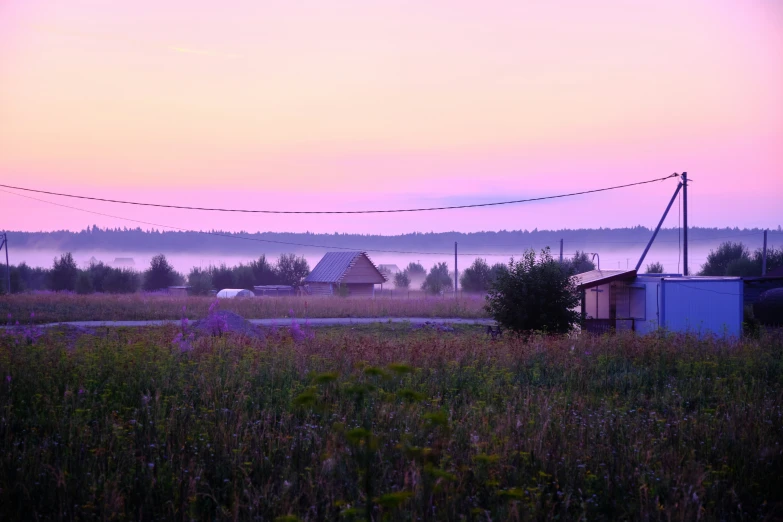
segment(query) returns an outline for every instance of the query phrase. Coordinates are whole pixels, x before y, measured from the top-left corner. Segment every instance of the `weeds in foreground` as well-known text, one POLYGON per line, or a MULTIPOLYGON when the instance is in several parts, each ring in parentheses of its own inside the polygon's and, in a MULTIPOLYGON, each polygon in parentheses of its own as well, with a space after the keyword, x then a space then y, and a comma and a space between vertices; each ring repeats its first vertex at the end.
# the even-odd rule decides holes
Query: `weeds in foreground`
POLYGON ((770 336, 734 344, 683 337, 532 338, 489 341, 479 336, 423 331, 396 338, 341 330, 295 340, 283 330, 263 340, 228 335, 199 337, 186 352, 170 344, 178 329, 109 330, 100 335, 71 336, 67 331, 49 331, 34 344, 16 343, 10 334, 0 334, 0 507, 0 519, 142 518, 147 519, 371 520, 674 519, 762 519, 780 516, 783 490, 783 338, 770 336))

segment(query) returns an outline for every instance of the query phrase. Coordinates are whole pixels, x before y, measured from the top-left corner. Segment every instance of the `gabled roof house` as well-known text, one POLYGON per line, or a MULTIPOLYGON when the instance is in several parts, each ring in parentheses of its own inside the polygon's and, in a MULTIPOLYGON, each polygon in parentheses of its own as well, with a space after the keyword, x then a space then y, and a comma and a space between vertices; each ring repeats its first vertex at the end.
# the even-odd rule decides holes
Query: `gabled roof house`
POLYGON ((374 285, 386 282, 386 278, 371 261, 365 252, 354 251, 356 252, 327 252, 304 281, 306 292, 312 295, 337 295, 342 288, 349 296, 374 296, 374 285))

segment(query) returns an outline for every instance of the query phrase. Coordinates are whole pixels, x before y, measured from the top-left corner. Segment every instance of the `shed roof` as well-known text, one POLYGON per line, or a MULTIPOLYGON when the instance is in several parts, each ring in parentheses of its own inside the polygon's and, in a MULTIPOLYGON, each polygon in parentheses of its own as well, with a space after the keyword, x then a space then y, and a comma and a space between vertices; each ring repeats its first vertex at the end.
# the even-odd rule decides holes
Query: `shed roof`
POLYGON ((353 252, 327 252, 324 256, 305 279, 305 283, 338 283, 355 264, 362 255, 371 263, 377 272, 379 277, 379 283, 387 281, 385 277, 369 259, 366 253, 357 251, 353 252))
POLYGON ((578 289, 585 289, 606 284, 619 280, 625 280, 629 281, 634 279, 637 274, 636 270, 592 270, 574 276, 578 289))

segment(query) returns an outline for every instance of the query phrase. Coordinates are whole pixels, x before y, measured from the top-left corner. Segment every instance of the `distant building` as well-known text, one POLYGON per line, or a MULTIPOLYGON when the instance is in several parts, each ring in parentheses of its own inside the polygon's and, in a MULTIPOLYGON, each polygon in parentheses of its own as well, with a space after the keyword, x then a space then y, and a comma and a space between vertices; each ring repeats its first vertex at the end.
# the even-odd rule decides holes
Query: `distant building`
POLYGON ((261 285, 259 286, 254 286, 254 294, 257 296, 288 296, 297 295, 297 290, 293 286, 287 285, 261 285))
POLYGON ((349 296, 374 296, 374 284, 381 284, 387 281, 386 276, 374 265, 365 252, 328 252, 318 263, 304 281, 307 293, 314 295, 338 295, 344 290, 349 296))
POLYGON ((396 264, 379 264, 378 267, 379 271, 393 275, 398 273, 402 271, 399 268, 396 264))
POLYGON ((674 332, 687 332, 699 335, 709 334, 738 337, 742 335, 743 313, 743 279, 738 277, 713 277, 654 274, 637 275, 636 270, 594 270, 576 275, 577 287, 581 294, 581 311, 583 328, 587 331, 597 333, 613 330, 632 330, 643 334, 652 332, 660 328, 674 332))
POLYGON ((179 296, 184 297, 189 295, 191 288, 190 286, 168 286, 168 294, 174 296, 179 296))
POLYGON ((112 264, 117 267, 134 267, 135 263, 134 259, 129 257, 117 257, 112 264))

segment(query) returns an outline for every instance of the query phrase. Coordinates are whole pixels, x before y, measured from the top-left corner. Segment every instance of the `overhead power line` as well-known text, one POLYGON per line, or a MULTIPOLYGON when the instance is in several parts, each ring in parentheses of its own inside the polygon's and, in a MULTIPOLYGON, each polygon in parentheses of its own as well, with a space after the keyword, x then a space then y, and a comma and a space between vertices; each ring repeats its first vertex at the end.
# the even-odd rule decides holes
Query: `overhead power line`
MULTIPOLYGON (((312 248, 385 253, 425 255, 452 256, 454 252, 428 252, 393 250, 372 249, 338 246, 321 245, 256 238, 225 233, 216 232, 196 231, 189 229, 129 218, 85 209, 41 199, 0 189, 1 192, 61 207, 110 218, 174 230, 186 232, 193 232, 206 235, 282 245, 312 248)), ((516 255, 511 253, 459 253, 460 256, 491 256, 504 257, 516 255)))
POLYGON ((673 174, 666 177, 626 184, 557 195, 506 201, 448 206, 401 209, 369 210, 320 211, 240 209, 200 207, 120 200, 55 192, 1 184, 0 187, 28 192, 79 199, 112 203, 184 210, 244 213, 275 214, 360 214, 417 212, 464 209, 507 205, 556 199, 614 190, 658 182, 678 176, 678 174, 673 174))

